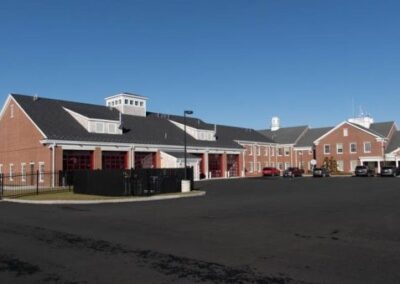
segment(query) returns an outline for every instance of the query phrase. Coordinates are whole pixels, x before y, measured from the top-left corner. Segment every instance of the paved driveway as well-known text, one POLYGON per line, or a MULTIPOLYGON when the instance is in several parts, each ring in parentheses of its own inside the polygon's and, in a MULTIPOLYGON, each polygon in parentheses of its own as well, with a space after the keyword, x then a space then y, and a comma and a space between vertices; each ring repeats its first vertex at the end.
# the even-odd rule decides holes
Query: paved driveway
POLYGON ((31 205, 0 202, 0 283, 190 283, 194 282, 203 283, 400 283, 400 178, 335 178, 317 179, 309 178, 291 179, 271 178, 210 181, 198 183, 197 188, 207 191, 206 197, 128 204, 114 204, 77 206, 31 205))

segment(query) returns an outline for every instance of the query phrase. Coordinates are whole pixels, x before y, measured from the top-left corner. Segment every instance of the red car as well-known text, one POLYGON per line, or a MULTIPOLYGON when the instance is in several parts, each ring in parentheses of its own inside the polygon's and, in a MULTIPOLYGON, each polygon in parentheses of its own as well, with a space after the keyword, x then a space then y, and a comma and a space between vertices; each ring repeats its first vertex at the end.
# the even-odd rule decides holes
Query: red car
POLYGON ((280 176, 280 170, 276 168, 270 167, 264 167, 262 173, 263 171, 263 176, 280 176))

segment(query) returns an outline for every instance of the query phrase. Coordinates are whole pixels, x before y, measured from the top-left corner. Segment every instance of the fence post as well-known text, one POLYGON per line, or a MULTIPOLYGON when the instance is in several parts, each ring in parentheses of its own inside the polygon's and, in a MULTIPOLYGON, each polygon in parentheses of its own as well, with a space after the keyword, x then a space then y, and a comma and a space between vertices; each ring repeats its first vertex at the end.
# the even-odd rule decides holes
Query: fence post
POLYGON ((3 179, 3 175, 4 174, 0 173, 0 200, 2 199, 3 195, 3 190, 4 186, 3 179))
POLYGON ((38 196, 39 192, 39 170, 37 170, 36 173, 36 193, 38 196))

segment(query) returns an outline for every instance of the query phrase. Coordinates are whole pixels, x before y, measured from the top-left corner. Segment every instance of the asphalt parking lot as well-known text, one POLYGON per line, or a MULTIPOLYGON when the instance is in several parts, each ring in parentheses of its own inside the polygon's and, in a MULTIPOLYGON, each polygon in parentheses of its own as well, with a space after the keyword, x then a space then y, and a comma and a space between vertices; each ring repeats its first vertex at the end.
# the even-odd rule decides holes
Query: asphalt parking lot
POLYGON ((198 188, 207 192, 205 197, 139 203, 92 205, 29 205, 0 202, 0 283, 400 283, 400 178, 327 178, 323 179, 303 178, 292 179, 272 178, 207 181, 195 184, 198 188))

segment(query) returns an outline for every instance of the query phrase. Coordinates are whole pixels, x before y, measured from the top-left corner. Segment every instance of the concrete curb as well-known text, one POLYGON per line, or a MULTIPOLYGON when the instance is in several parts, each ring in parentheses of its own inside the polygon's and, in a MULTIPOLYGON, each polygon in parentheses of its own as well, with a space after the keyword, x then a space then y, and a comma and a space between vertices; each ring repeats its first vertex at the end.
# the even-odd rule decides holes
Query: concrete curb
POLYGON ((27 204, 56 205, 75 204, 79 205, 102 204, 122 203, 135 202, 141 202, 154 201, 176 199, 182 198, 197 197, 203 196, 207 193, 204 191, 192 191, 188 193, 181 193, 164 195, 160 195, 145 197, 120 198, 115 199, 97 200, 40 200, 42 201, 36 200, 31 200, 13 199, 5 198, 1 201, 8 202, 27 204))

